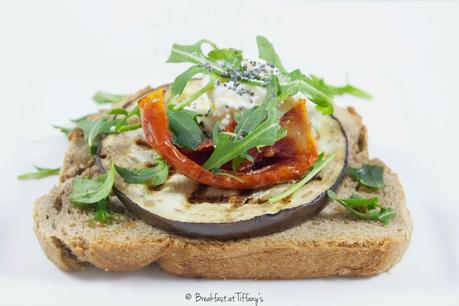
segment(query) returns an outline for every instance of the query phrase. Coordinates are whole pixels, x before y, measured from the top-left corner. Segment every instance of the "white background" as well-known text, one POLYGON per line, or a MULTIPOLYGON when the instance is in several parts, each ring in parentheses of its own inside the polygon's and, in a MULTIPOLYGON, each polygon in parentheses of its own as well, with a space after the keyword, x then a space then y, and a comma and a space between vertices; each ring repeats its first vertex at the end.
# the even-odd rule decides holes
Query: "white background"
MULTIPOLYGON (((0 5, 0 74, 1 132, 0 166, 1 189, 0 236, 0 305, 92 305, 198 305, 183 298, 187 292, 230 294, 240 291, 263 296, 264 302, 258 305, 313 305, 342 303, 355 305, 434 304, 458 304, 459 264, 458 227, 459 213, 458 188, 459 76, 459 2, 373 2, 233 1, 221 1, 180 3, 168 0, 163 2, 143 1, 2 1, 0 5), (297 68, 324 76, 330 81, 342 84, 346 79, 372 93, 375 99, 369 102, 348 98, 337 99, 337 104, 353 104, 364 116, 370 135, 370 155, 383 159, 399 173, 407 194, 407 203, 414 220, 414 232, 411 246, 402 261, 390 273, 363 279, 330 279, 283 281, 215 281, 177 278, 165 274, 155 267, 128 274, 105 273, 94 269, 80 273, 66 273, 57 269, 44 256, 32 231, 31 213, 34 199, 47 192, 56 181, 55 177, 38 181, 20 182, 16 180, 17 174, 31 170, 32 165, 57 166, 61 165, 66 139, 49 124, 68 125, 68 120, 96 110, 96 105, 89 99, 96 90, 130 93, 148 84, 155 85, 170 81, 184 66, 164 63, 173 42, 191 43, 203 37, 216 41, 218 45, 240 48, 256 56, 256 34, 264 34, 272 40, 286 67, 297 68)), ((249 303, 225 305, 254 305, 249 303)))

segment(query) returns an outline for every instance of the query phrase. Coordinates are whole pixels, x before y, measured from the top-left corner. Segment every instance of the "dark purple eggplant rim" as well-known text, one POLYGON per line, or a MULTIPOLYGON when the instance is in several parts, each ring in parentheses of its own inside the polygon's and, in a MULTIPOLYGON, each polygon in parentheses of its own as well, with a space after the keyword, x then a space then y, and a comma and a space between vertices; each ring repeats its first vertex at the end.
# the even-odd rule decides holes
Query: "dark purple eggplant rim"
MULTIPOLYGON (((267 214, 255 217, 251 219, 227 223, 197 223, 176 221, 159 216, 144 209, 139 205, 135 203, 116 187, 113 187, 113 191, 119 199, 129 210, 133 212, 142 220, 148 224, 159 227, 166 230, 180 235, 198 238, 203 238, 223 240, 228 240, 266 235, 282 231, 295 226, 301 223, 307 219, 313 217, 323 210, 329 202, 326 191, 320 194, 312 201, 292 208, 284 209, 275 214, 267 214)), ((347 136, 340 121, 336 117, 330 116, 339 123, 341 132, 345 139, 346 152, 343 167, 336 181, 328 190, 337 191, 345 176, 348 164, 349 150, 349 144, 347 136)), ((98 151, 96 157, 96 163, 102 172, 106 172, 98 151)))

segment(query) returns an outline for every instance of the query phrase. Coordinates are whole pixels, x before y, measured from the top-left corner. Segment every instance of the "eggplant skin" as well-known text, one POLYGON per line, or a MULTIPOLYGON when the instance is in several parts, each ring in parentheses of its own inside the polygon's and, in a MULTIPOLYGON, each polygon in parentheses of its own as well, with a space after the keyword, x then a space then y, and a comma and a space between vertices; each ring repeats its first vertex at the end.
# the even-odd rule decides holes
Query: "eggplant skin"
MULTIPOLYGON (((326 194, 326 190, 309 202, 290 208, 283 209, 274 214, 266 214, 254 217, 250 219, 225 223, 218 223, 184 222, 165 218, 146 210, 132 200, 118 189, 114 186, 113 190, 115 194, 124 205, 146 223, 180 235, 198 238, 204 238, 222 240, 229 240, 266 235, 282 231, 295 226, 310 218, 315 216, 322 211, 329 202, 329 200, 326 194)), ((337 178, 329 189, 336 191, 343 182, 348 164, 349 152, 349 146, 348 139, 342 125, 336 117, 331 116, 338 124, 345 141, 345 156, 342 168, 337 178)), ((96 162, 103 172, 105 171, 101 157, 96 154, 96 162)))
MULTIPOLYGON (((228 223, 196 223, 176 221, 164 218, 147 211, 132 201, 120 191, 115 188, 114 193, 126 207, 137 215, 142 220, 148 224, 159 227, 177 234, 197 238, 203 238, 223 240, 229 240, 266 235, 282 231, 295 226, 301 223, 305 220, 313 217, 319 213, 329 203, 326 192, 322 193, 311 202, 293 208, 282 210, 275 214, 268 214, 252 218, 252 219, 228 223)), ((335 191, 341 185, 345 172, 344 170, 339 179, 331 189, 335 191)))

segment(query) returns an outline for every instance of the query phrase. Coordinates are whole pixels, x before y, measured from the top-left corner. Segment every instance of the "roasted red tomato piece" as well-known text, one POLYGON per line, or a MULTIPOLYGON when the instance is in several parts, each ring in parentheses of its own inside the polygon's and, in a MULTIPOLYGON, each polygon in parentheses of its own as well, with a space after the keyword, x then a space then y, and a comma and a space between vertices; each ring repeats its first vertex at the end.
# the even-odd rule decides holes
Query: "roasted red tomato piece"
MULTIPOLYGON (((148 143, 173 167, 179 172, 191 179, 210 186, 228 189, 251 189, 269 186, 301 178, 317 158, 317 150, 304 102, 297 104, 281 118, 281 126, 287 129, 287 135, 271 147, 270 151, 265 152, 268 156, 275 159, 256 169, 245 172, 237 171, 228 171, 232 176, 217 175, 207 170, 191 158, 186 155, 172 143, 173 136, 168 128, 167 110, 164 101, 164 89, 159 89, 141 99, 139 103, 143 128, 148 143)), ((260 160, 267 159, 264 155, 260 160)))

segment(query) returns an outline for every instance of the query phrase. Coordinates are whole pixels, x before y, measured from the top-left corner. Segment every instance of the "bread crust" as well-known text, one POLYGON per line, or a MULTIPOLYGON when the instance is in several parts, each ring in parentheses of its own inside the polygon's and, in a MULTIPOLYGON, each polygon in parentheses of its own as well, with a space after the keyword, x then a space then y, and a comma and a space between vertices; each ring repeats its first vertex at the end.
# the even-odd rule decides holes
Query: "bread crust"
MULTIPOLYGON (((337 108, 335 115, 340 119, 349 138, 351 167, 368 162, 384 165, 386 187, 377 195, 386 203, 396 210, 396 217, 390 225, 386 226, 373 221, 357 220, 338 205, 330 204, 322 213, 298 226, 283 232, 259 237, 229 241, 222 241, 182 237, 150 226, 137 219, 124 209, 116 199, 112 200, 113 209, 120 212, 120 218, 110 225, 97 226, 88 222, 89 214, 73 206, 67 201, 72 177, 92 175, 97 172, 93 159, 88 155, 80 132, 76 129, 69 138, 70 143, 64 159, 64 165, 60 174, 60 183, 53 188, 50 193, 37 200, 34 210, 34 231, 46 256, 60 269, 73 271, 84 270, 89 264, 103 270, 121 272, 137 270, 156 262, 166 272, 185 277, 199 277, 223 279, 288 279, 335 276, 363 276, 377 274, 388 270, 400 261, 410 243, 412 228, 411 218, 406 208, 403 190, 397 175, 380 161, 368 159, 367 131, 361 118, 353 108, 337 108)), ((342 195, 348 195, 355 191, 356 184, 347 178, 338 193, 342 195)))

